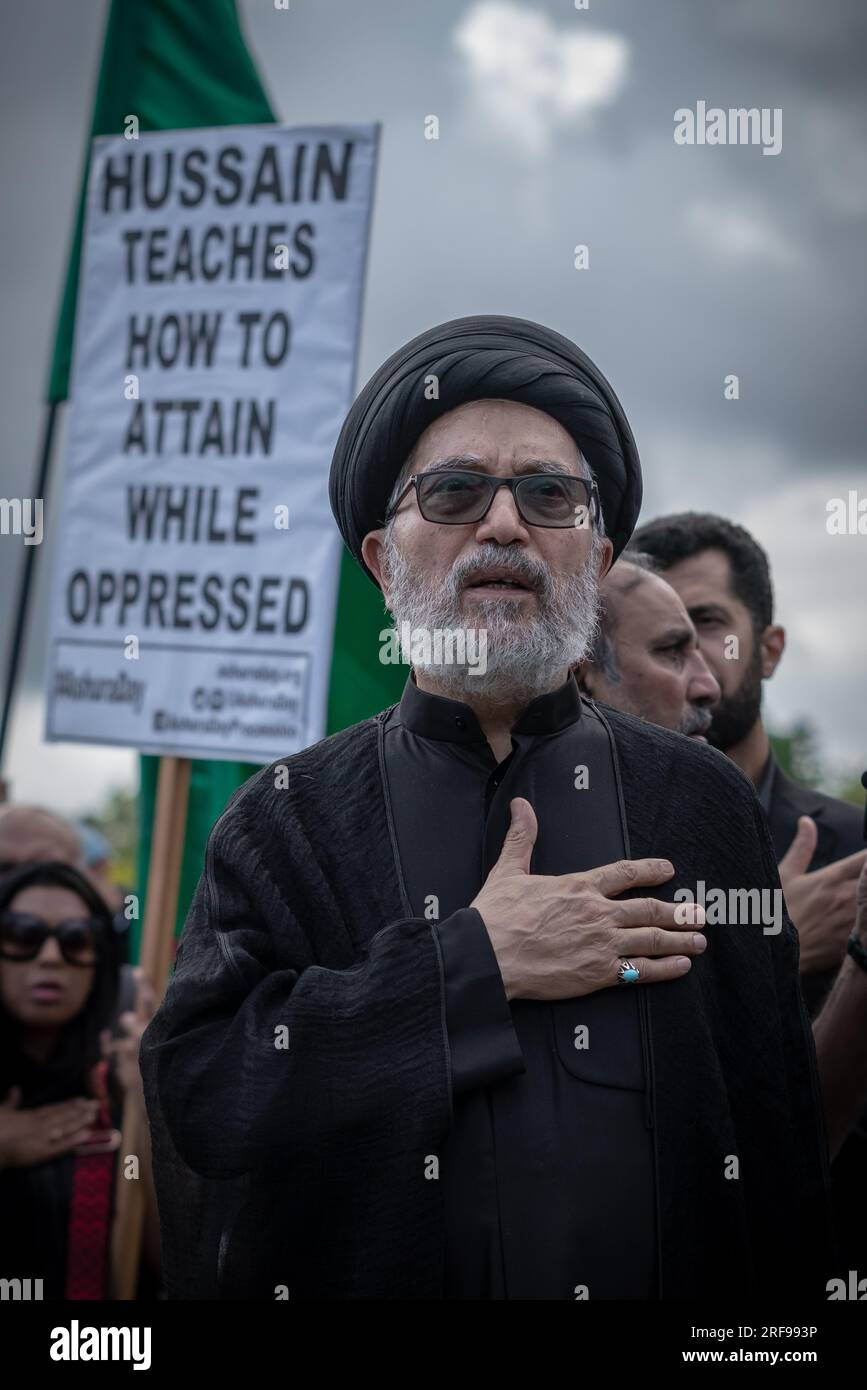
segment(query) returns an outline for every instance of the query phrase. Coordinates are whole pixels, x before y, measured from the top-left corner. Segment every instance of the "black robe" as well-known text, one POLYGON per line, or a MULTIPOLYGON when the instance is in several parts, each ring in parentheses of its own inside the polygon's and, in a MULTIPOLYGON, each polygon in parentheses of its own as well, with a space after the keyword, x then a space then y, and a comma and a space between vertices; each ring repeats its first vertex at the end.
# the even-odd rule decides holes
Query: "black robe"
MULTIPOLYGON (((443 1216, 440 1184, 427 1175, 449 1128, 452 1105, 442 966, 432 922, 408 915, 382 770, 381 715, 341 732, 251 778, 235 795, 213 830, 166 999, 144 1035, 141 1057, 152 1137, 167 1290, 175 1298, 442 1298, 443 1216)), ((827 1155, 813 1042, 799 987, 797 935, 787 916, 776 937, 753 925, 708 927, 709 950, 680 981, 644 986, 650 1027, 663 1299, 824 1296, 830 1255, 827 1155)), ((774 888, 780 885, 767 827, 751 784, 733 764, 706 746, 605 709, 614 736, 632 857, 669 857, 677 875, 657 896, 671 901, 677 887, 774 888)))

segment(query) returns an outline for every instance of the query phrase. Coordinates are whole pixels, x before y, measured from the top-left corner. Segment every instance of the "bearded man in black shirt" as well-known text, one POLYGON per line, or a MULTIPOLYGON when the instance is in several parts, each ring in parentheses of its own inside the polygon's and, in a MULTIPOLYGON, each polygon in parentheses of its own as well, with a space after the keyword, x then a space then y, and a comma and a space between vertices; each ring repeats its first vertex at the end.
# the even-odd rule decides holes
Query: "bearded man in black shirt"
POLYGON ((144 1037, 142 1056, 164 1233, 164 1273, 173 1297, 649 1299, 823 1293, 828 1261, 827 1160, 812 1039, 798 990, 797 937, 783 909, 773 921, 742 906, 781 896, 773 854, 755 793, 742 773, 714 750, 582 698, 571 672, 586 654, 596 625, 598 582, 631 535, 642 496, 637 450, 621 406, 601 372, 567 338, 525 320, 489 316, 455 320, 413 338, 379 369, 350 409, 332 460, 330 500, 346 544, 382 592, 413 666, 400 704, 320 743, 249 779, 215 826, 165 1002, 144 1037), (734 904, 720 924, 702 931, 704 885, 734 904))

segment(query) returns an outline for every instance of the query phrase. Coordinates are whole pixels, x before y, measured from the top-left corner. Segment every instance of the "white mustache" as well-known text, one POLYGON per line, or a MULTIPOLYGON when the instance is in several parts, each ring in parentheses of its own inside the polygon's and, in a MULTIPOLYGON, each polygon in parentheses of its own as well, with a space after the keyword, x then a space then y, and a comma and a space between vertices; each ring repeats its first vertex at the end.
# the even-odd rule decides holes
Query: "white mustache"
POLYGON ((550 590, 550 571, 546 565, 525 555, 495 547, 467 556, 459 557, 448 576, 450 585, 455 595, 474 580, 484 575, 487 570, 494 567, 508 572, 508 577, 525 582, 535 588, 544 596, 550 590))
POLYGON ((709 709, 703 709, 691 708, 685 718, 681 730, 684 734, 689 735, 696 733, 706 734, 712 722, 712 715, 709 709))

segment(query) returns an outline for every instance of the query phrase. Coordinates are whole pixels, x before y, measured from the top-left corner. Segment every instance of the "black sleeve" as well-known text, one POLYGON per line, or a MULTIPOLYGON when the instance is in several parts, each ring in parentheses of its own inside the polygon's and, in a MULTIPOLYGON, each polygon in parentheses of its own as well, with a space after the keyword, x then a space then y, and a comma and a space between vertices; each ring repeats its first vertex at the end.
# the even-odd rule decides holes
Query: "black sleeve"
POLYGON ((455 913, 435 928, 443 957, 447 1026, 451 1059, 452 1090, 456 1095, 474 1087, 485 1086, 526 1070, 495 953, 482 917, 476 909, 468 908, 455 913))
MULTIPOLYGON (((387 924, 372 937, 361 960, 338 942, 334 950, 346 958, 345 969, 318 965, 309 938, 259 858, 254 829, 245 826, 240 810, 219 820, 208 842, 205 866, 179 944, 176 966, 163 1003, 144 1034, 140 1057, 149 1111, 163 1115, 175 1150, 190 1168, 207 1179, 229 1179, 252 1173, 297 1174, 298 1187, 329 1168, 351 1171, 356 1151, 373 1142, 399 1157, 413 1179, 434 1134, 447 1131, 450 1110, 442 964, 432 922, 414 919, 387 924)), ((339 939, 341 920, 330 902, 324 901, 318 923, 339 939)))
MULTIPOLYGON (((800 985, 798 935, 784 905, 781 934, 768 937, 779 1009, 776 1027, 788 1090, 793 1141, 790 1147, 790 1180, 795 1194, 790 1209, 797 1211, 798 1253, 807 1271, 803 1286, 819 1292, 830 1270, 833 1256, 830 1193, 830 1168, 815 1044, 800 985)), ((762 878, 781 894, 780 881, 767 821, 757 798, 753 798, 753 825, 760 858, 762 878)))

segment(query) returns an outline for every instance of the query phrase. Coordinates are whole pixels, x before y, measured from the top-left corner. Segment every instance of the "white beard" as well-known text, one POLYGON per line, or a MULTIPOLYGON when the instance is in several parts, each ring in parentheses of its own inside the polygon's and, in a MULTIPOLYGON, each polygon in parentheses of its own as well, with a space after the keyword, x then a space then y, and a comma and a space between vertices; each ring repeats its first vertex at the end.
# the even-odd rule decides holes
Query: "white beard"
MULTIPOLYGON (((600 601, 596 574, 603 538, 594 531, 591 553, 579 573, 563 578, 554 577, 547 565, 507 546, 483 545, 470 556, 461 557, 443 579, 435 579, 404 558, 387 531, 384 543, 384 561, 391 592, 388 606, 399 636, 406 630, 485 630, 487 634, 487 669, 482 673, 468 664, 420 663, 416 658, 413 669, 426 673, 444 695, 458 699, 473 696, 527 702, 563 681, 567 669, 584 661, 592 645, 599 621, 600 601), (463 582, 481 565, 507 566, 516 578, 532 584, 538 597, 535 611, 527 616, 521 601, 490 598, 474 600, 469 614, 462 608, 463 582)), ((404 659, 410 661, 411 653, 403 648, 404 659)))

